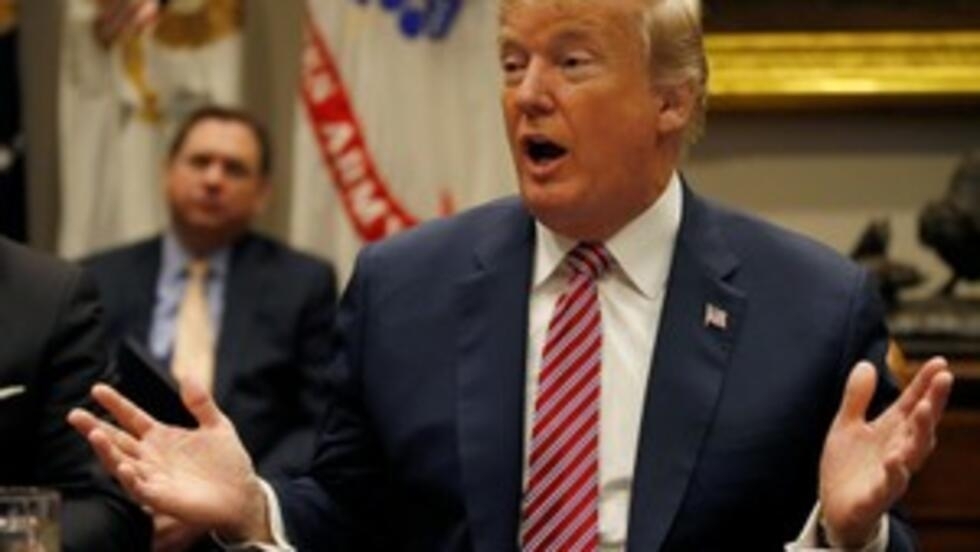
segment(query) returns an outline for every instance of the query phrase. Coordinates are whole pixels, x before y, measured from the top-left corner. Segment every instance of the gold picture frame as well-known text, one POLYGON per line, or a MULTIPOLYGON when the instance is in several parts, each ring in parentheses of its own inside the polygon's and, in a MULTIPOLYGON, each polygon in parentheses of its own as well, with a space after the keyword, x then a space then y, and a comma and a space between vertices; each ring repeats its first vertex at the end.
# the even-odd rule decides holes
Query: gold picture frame
POLYGON ((713 110, 786 109, 819 107, 930 106, 980 106, 980 30, 951 30, 947 31, 900 31, 707 33, 706 39, 710 68, 710 103, 713 110))

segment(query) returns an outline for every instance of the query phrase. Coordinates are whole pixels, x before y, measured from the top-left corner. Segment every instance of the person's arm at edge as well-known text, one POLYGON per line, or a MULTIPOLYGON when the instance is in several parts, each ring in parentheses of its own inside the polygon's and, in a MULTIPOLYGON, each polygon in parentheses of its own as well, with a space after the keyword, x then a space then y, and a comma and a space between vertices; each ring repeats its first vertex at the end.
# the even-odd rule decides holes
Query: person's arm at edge
POLYGON ((49 385, 38 437, 37 480, 45 484, 56 485, 63 496, 63 540, 67 550, 129 551, 145 548, 149 545, 150 527, 149 520, 137 506, 125 498, 121 491, 97 462, 93 453, 83 438, 66 423, 65 417, 70 408, 79 406, 92 407, 88 391, 96 381, 111 381, 112 367, 108 360, 101 308, 93 281, 83 272, 73 268, 62 288, 57 317, 45 349, 42 380, 49 385))
MULTIPOLYGON (((871 361, 877 374, 877 382, 866 418, 871 421, 876 418, 899 397, 899 390, 892 377, 885 359, 889 343, 883 305, 867 272, 862 269, 852 302, 846 330, 847 342, 841 361, 842 369, 846 369, 841 380, 850 383, 856 362, 863 360, 871 361)), ((863 545, 846 548, 840 545, 845 540, 827 523, 819 501, 797 541, 786 546, 788 550, 807 550, 817 546, 825 549, 875 551, 902 551, 915 549, 913 533, 901 517, 895 504, 872 526, 863 539, 863 545)), ((842 396, 847 385, 842 385, 840 391, 842 396)))
POLYGON ((311 281, 307 289, 295 339, 296 355, 293 361, 297 379, 297 424, 285 431, 258 463, 257 468, 262 474, 276 476, 293 474, 301 466, 304 471, 312 458, 317 425, 324 411, 325 371, 330 361, 330 351, 337 305, 336 277, 332 265, 317 263, 317 269, 304 279, 311 281))

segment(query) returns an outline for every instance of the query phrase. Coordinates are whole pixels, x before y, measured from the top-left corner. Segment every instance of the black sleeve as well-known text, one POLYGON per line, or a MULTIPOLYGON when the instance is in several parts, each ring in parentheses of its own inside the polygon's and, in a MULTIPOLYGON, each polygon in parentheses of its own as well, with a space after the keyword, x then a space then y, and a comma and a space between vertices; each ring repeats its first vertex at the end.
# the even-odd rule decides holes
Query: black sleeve
POLYGON ((331 342, 337 305, 336 277, 331 266, 322 266, 323 270, 317 270, 306 295, 293 345, 294 354, 293 365, 297 371, 296 398, 297 418, 287 431, 283 432, 265 455, 259 468, 260 472, 271 471, 273 467, 284 475, 299 475, 307 472, 312 458, 316 427, 324 410, 325 373, 330 359, 331 342))
POLYGON ((61 291, 55 322, 44 348, 41 365, 44 398, 38 427, 35 478, 39 485, 57 487, 63 497, 62 534, 63 548, 67 551, 136 551, 149 549, 150 522, 139 508, 125 498, 119 489, 98 464, 87 442, 66 423, 66 415, 71 408, 78 406, 92 408, 89 390, 96 381, 109 379, 110 374, 100 307, 94 284, 80 271, 74 271, 61 291))
POLYGON ((326 390, 322 400, 326 409, 318 427, 313 465, 309 476, 284 483, 275 484, 289 541, 299 550, 374 551, 398 549, 397 544, 390 542, 389 512, 394 505, 382 453, 364 406, 360 377, 363 351, 369 272, 364 266, 369 255, 363 249, 340 303, 332 348, 332 358, 327 374, 326 390))

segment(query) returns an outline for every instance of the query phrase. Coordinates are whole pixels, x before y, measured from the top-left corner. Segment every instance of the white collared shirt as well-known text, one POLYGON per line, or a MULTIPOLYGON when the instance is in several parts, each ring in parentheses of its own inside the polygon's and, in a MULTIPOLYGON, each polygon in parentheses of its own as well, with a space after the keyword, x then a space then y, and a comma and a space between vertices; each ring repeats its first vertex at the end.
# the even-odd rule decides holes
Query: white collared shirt
MULTIPOLYGON (((679 178, 675 173, 657 201, 604 244, 616 262, 597 282, 602 322, 599 477, 599 530, 601 550, 621 550, 625 547, 628 513, 641 415, 676 237, 680 226, 683 196, 679 178)), ((562 262, 576 242, 555 233, 540 223, 536 223, 536 241, 529 312, 526 392, 524 482, 526 487, 527 462, 538 377, 547 329, 557 299, 565 289, 568 273, 562 262)))
MULTIPOLYGON (((642 413, 666 291, 666 287, 683 211, 683 193, 679 175, 675 173, 659 199, 604 244, 616 262, 597 283, 603 331, 600 412, 599 490, 599 549, 605 552, 624 551, 628 534, 629 508, 642 413)), ((526 391, 524 481, 526 488, 528 467, 527 458, 533 421, 534 400, 547 328, 557 299, 564 290, 569 275, 561 263, 577 242, 559 235, 538 222, 529 312, 526 391)), ((817 542, 819 509, 817 504, 796 541, 787 545, 788 551, 826 550, 817 542)), ((888 519, 884 516, 875 536, 860 552, 884 551, 887 547, 888 519)))

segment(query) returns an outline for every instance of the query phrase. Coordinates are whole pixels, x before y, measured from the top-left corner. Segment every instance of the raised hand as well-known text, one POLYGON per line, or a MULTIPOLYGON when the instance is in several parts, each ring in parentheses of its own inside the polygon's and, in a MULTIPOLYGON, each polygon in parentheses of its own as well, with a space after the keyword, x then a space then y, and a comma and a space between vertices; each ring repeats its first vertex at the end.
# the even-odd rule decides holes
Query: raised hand
POLYGON ((894 404, 872 421, 866 420, 867 410, 875 391, 877 376, 874 366, 867 362, 858 363, 849 376, 840 408, 826 438, 820 466, 820 496, 824 523, 835 544, 858 547, 870 539, 879 519, 904 494, 911 476, 923 465, 935 446, 935 429, 941 417, 951 390, 953 378, 944 359, 936 357, 926 363, 894 404))
POLYGON ((97 14, 94 23, 93 30, 97 39, 103 47, 108 48, 125 33, 138 34, 151 26, 156 22, 160 15, 161 8, 158 0, 96 0, 97 14))
POLYGON ((200 426, 191 430, 164 424, 156 420, 109 386, 97 384, 91 394, 118 422, 118 427, 97 418, 81 408, 69 412, 68 421, 87 438, 108 471, 115 476, 134 499, 157 514, 164 514, 198 527, 212 529, 233 540, 269 540, 265 499, 249 457, 229 419, 220 412, 208 393, 192 382, 184 382, 181 387, 182 399, 200 426))

